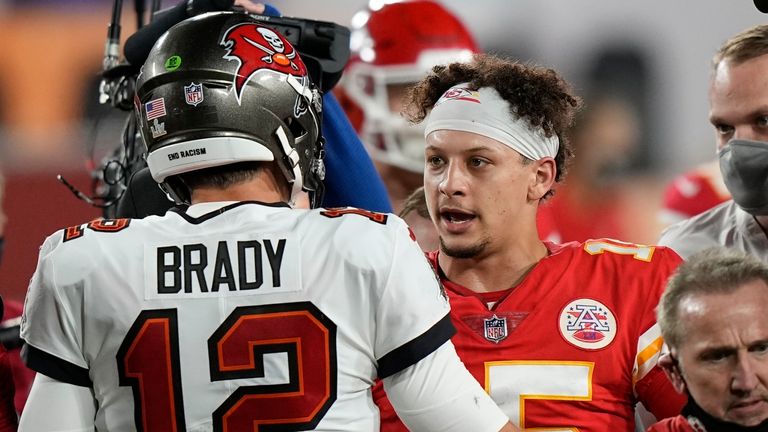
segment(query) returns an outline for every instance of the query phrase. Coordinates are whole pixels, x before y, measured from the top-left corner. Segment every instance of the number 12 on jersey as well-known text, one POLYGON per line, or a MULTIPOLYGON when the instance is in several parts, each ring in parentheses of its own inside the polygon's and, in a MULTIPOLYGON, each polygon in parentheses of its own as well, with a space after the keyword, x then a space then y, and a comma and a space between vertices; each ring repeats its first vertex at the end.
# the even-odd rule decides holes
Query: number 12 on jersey
MULTIPOLYGON (((212 413, 214 432, 306 430, 314 429, 336 399, 336 325, 309 302, 287 304, 237 307, 208 339, 208 349, 211 381, 265 377, 264 354, 285 353, 288 359, 289 381, 284 384, 241 386, 212 413)), ((137 430, 145 432, 186 431, 183 404, 179 351, 179 331, 176 309, 143 310, 129 330, 116 356, 121 386, 131 386, 134 398, 134 416, 137 430)))

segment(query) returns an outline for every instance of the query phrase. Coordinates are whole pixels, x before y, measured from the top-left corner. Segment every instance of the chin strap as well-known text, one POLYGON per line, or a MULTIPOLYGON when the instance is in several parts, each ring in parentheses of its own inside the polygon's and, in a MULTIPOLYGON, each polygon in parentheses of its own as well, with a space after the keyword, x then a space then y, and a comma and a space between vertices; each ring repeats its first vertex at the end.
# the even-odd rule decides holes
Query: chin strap
POLYGON ((299 157, 298 150, 291 147, 288 139, 282 127, 278 127, 276 134, 281 144, 284 153, 290 162, 293 175, 293 179, 287 179, 291 185, 291 191, 290 198, 288 203, 292 208, 295 207, 297 199, 302 190, 303 178, 299 161, 299 157))
POLYGON ((681 414, 685 417, 692 428, 697 432, 768 432, 768 418, 758 425, 749 427, 743 426, 733 423, 724 421, 716 418, 704 411, 695 401, 689 393, 688 403, 683 409, 681 414))

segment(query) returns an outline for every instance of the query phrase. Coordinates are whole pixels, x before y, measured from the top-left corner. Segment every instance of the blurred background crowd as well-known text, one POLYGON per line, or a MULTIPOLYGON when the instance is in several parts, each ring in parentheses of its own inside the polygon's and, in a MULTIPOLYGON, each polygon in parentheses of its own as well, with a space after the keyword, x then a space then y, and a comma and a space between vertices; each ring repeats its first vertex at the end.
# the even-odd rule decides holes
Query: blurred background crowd
MULTIPOLYGON (((716 47, 732 34, 767 19, 749 1, 700 0, 696 2, 582 0, 565 2, 557 0, 442 0, 442 4, 462 19, 483 51, 510 56, 557 69, 572 83, 587 105, 573 133, 577 157, 561 195, 569 200, 573 227, 596 228, 597 234, 639 243, 655 243, 665 220, 660 213, 665 186, 676 175, 715 159, 714 132, 707 119, 707 86, 709 63, 716 47)), ((117 147, 127 113, 98 103, 98 91, 106 31, 113 2, 106 0, 0 0, 0 167, 5 177, 4 209, 7 216, 5 250, 0 271, 0 296, 21 302, 34 269, 39 245, 52 231, 99 216, 101 211, 78 199, 55 179, 58 173, 86 193, 91 193, 91 169, 117 147)), ((276 0, 272 2, 285 16, 304 17, 350 25, 355 12, 367 6, 367 0, 276 0)), ((122 39, 136 30, 131 1, 124 4, 122 39)), ((557 240, 568 240, 566 233, 559 232, 557 240)), ((166 1, 164 7, 178 2, 166 1)))

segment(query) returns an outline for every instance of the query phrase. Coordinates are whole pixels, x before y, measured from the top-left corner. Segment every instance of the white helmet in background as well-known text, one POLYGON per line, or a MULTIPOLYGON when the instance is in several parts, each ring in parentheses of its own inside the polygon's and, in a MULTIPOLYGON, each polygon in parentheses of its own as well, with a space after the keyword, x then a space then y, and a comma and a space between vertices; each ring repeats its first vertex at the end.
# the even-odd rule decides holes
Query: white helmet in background
POLYGON ((349 118, 373 159, 410 171, 421 173, 424 168, 424 129, 422 125, 410 125, 400 114, 400 102, 404 89, 420 80, 436 65, 469 60, 478 50, 473 38, 459 19, 437 2, 426 0, 387 2, 372 0, 367 9, 358 12, 353 18, 351 40, 352 57, 344 73, 339 91, 339 99, 349 118))

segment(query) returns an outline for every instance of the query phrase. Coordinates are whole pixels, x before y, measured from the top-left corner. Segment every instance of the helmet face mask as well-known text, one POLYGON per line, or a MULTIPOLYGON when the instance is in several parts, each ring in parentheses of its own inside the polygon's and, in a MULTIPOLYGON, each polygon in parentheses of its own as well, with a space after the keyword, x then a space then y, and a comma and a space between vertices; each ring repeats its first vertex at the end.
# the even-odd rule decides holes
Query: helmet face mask
MULTIPOLYGON (((322 191, 323 155, 321 132, 322 95, 310 81, 306 68, 298 53, 284 36, 242 13, 221 12, 201 15, 176 25, 155 44, 137 80, 135 103, 142 136, 147 147, 147 161, 152 175, 178 204, 188 200, 189 191, 177 177, 181 174, 212 167, 248 161, 275 161, 291 187, 291 202, 304 190, 314 195, 322 191)), ((315 197, 314 204, 318 204, 320 197, 315 197)))
POLYGON ((347 101, 344 107, 373 159, 413 172, 421 173, 424 169, 423 152, 423 126, 410 124, 400 116, 400 96, 392 94, 392 89, 414 84, 427 75, 435 65, 461 61, 469 61, 478 50, 472 36, 458 19, 436 2, 427 0, 417 0, 389 3, 379 8, 360 11, 352 20, 351 48, 354 54, 341 80, 343 96, 347 101))

